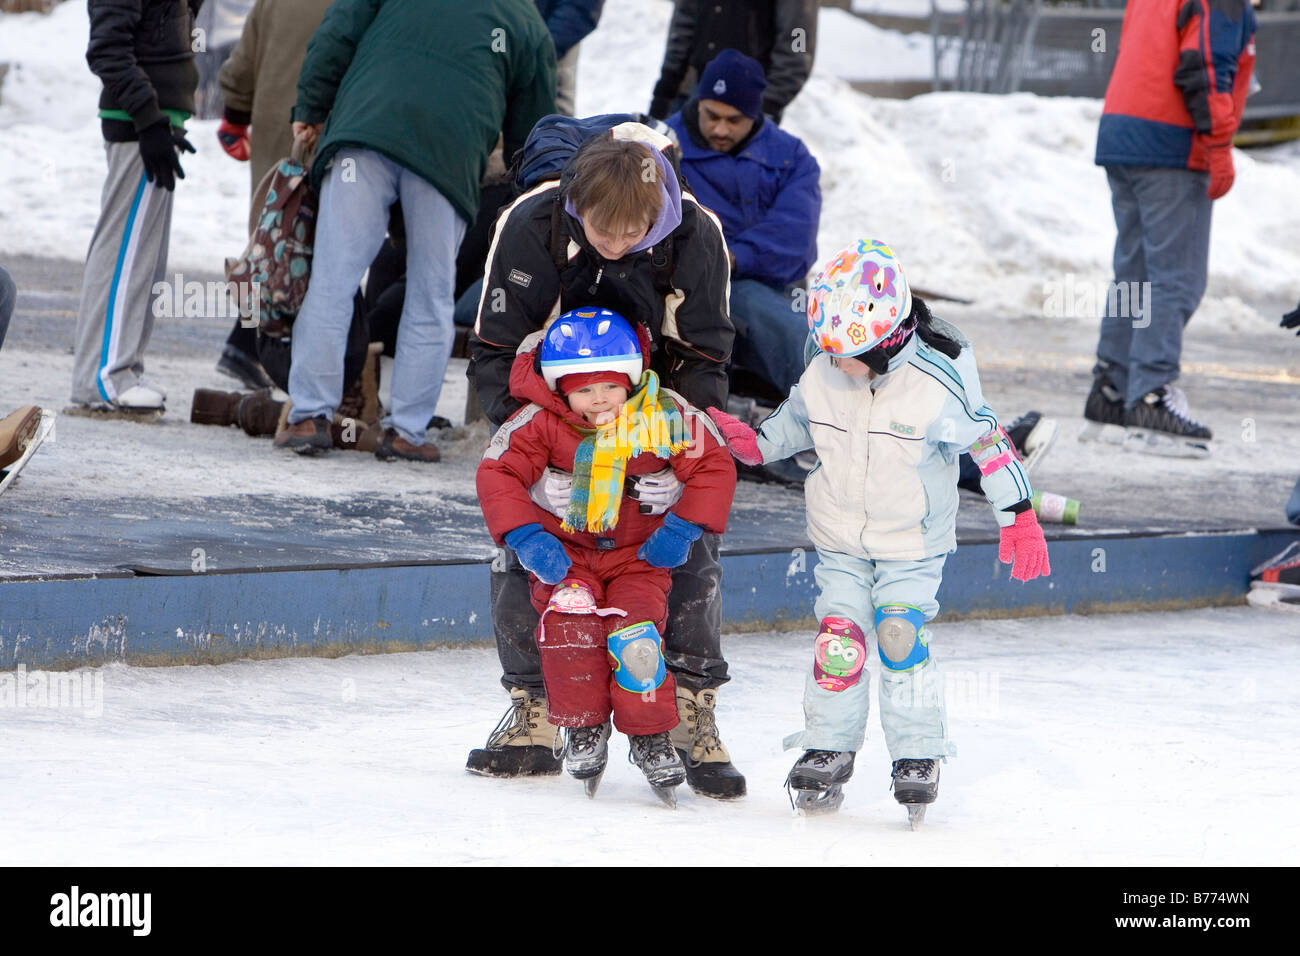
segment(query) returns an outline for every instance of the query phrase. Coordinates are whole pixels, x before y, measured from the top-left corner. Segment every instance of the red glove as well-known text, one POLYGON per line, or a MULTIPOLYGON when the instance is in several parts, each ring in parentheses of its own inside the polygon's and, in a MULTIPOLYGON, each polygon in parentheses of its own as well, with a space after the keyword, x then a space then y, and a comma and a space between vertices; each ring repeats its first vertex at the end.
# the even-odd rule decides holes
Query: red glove
POLYGON ((228 155, 239 161, 248 161, 250 153, 250 142, 248 133, 249 125, 237 125, 223 118, 217 132, 217 136, 222 147, 228 155))
POLYGON ((1209 164, 1210 180, 1208 188, 1208 195, 1211 200, 1216 200, 1227 194, 1233 185, 1235 176, 1234 166, 1231 153, 1232 148, 1230 142, 1222 145, 1210 146, 1207 151, 1209 164))
POLYGON ((746 465, 757 465, 763 462, 762 454, 757 444, 757 436, 754 430, 736 418, 714 407, 709 407, 707 412, 722 433, 728 449, 737 460, 746 465))
POLYGON ((1049 576, 1051 572, 1046 542, 1042 530, 1032 509, 1017 513, 1014 524, 1001 528, 998 559, 1003 563, 1012 564, 1011 578, 1025 582, 1039 576, 1049 576))

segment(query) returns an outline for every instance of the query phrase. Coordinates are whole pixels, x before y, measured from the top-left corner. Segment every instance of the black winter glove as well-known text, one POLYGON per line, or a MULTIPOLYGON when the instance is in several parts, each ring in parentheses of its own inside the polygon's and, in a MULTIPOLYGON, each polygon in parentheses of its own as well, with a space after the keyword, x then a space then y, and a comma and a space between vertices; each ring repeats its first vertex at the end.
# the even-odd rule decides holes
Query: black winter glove
POLYGON ((1281 327, 1288 328, 1297 328, 1297 335, 1300 335, 1300 305, 1297 308, 1291 312, 1284 315, 1281 321, 1281 327))
POLYGON ((194 153, 195 149, 180 130, 174 130, 168 120, 164 119, 140 131, 139 136, 139 147, 148 180, 169 191, 174 190, 176 177, 185 178, 177 154, 178 150, 194 153))

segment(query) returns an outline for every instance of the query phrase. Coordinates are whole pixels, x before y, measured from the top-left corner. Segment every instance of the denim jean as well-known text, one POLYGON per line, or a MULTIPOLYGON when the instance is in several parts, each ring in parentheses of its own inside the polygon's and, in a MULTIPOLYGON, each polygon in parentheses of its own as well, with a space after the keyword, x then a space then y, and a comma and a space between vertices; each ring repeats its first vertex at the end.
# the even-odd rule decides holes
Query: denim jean
POLYGON ((1108 295, 1100 330, 1094 375, 1106 374, 1131 407, 1146 394, 1179 378, 1183 329, 1200 302, 1206 286, 1212 203, 1207 194, 1208 174, 1180 168, 1129 166, 1106 166, 1117 230, 1113 261, 1117 294, 1108 295))
POLYGON ((350 146, 337 152, 322 187, 310 286, 293 330, 289 391, 293 406, 291 424, 317 416, 332 417, 342 396, 346 343, 353 316, 355 291, 386 237, 390 206, 400 198, 407 230, 407 288, 397 338, 390 411, 383 423, 414 445, 424 444, 427 424, 435 413, 453 342, 452 312, 456 254, 467 225, 443 195, 427 181, 375 151, 350 146))
POLYGON ((794 308, 794 291, 777 289, 753 279, 732 280, 730 294, 730 311, 736 334, 732 355, 732 370, 745 372, 762 379, 783 396, 797 383, 804 370, 804 345, 808 335, 807 315, 803 308, 794 308))

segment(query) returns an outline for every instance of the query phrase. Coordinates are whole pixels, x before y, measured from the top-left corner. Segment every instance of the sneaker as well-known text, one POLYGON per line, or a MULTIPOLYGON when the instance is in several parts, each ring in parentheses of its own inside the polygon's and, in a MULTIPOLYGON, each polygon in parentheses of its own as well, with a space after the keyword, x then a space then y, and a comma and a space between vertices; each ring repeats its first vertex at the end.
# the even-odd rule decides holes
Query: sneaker
POLYGON ((671 742, 667 732, 649 735, 629 735, 629 761, 641 769, 650 785, 657 789, 676 787, 686 780, 686 772, 684 764, 671 742))
POLYGON ((274 387, 275 383, 257 358, 231 345, 226 345, 216 366, 218 372, 242 383, 246 389, 255 390, 274 387))
POLYGON ((1165 385, 1144 395, 1135 405, 1125 410, 1124 423, 1128 431, 1127 446, 1137 450, 1157 454, 1188 457, 1207 457, 1212 436, 1210 429, 1191 418, 1186 399, 1181 390, 1172 385, 1165 385))
POLYGON ((532 697, 524 688, 511 688, 511 705, 490 735, 484 748, 472 750, 468 755, 466 771, 483 776, 510 777, 560 774, 562 767, 561 759, 552 750, 560 730, 548 721, 547 703, 545 697, 532 697))
POLYGON ((1251 587, 1280 591, 1288 595, 1300 596, 1300 541, 1293 541, 1281 552, 1251 571, 1251 587))
POLYGON ((163 390, 140 380, 130 388, 119 394, 116 400, 111 403, 117 410, 126 411, 158 411, 164 408, 166 395, 163 390))
POLYGON ((701 795, 723 800, 739 798, 746 794, 746 779, 731 763, 729 752, 721 740, 715 721, 715 710, 718 691, 714 687, 693 692, 678 683, 676 690, 679 723, 669 733, 670 741, 684 762, 687 782, 693 791, 701 795))
POLYGON ((416 445, 407 441, 395 429, 389 428, 384 431, 383 436, 374 450, 375 457, 386 461, 398 459, 430 463, 439 461, 441 456, 438 447, 430 441, 422 445, 416 445))
POLYGON ((939 779, 939 768, 938 761, 934 759, 905 759, 895 760, 892 766, 892 781, 895 797, 900 804, 909 805, 933 803, 937 798, 939 779))
POLYGON ((294 424, 290 424, 276 434, 274 440, 275 447, 290 449, 301 455, 315 455, 329 450, 333 445, 328 422, 322 415, 294 424))
POLYGON ((1085 403, 1084 416, 1086 425, 1078 437, 1082 441, 1104 441, 1121 444, 1127 436, 1124 426, 1124 397, 1108 378, 1102 375, 1094 378, 1093 384, 1085 403))
POLYGON ((607 721, 601 724, 593 726, 567 728, 565 732, 565 742, 563 750, 563 763, 565 771, 577 779, 586 779, 598 776, 603 773, 607 763, 608 753, 608 743, 611 733, 611 724, 607 721))

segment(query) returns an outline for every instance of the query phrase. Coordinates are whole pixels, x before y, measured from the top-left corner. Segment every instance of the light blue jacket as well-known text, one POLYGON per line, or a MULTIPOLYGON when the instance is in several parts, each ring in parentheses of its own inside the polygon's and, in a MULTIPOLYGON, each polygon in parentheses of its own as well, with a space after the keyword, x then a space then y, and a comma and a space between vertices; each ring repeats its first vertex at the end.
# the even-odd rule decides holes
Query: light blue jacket
POLYGON ((778 460, 812 447, 821 461, 805 481, 808 535, 817 548, 877 560, 917 560, 951 552, 956 546, 958 456, 969 450, 984 473, 982 487, 1002 526, 1013 523, 1015 515, 1001 510, 1031 496, 1031 483, 991 409, 985 404, 971 347, 967 345, 953 360, 914 337, 891 361, 887 373, 872 380, 855 380, 832 366, 828 354, 818 352, 787 399, 760 427, 758 444, 765 461, 778 460))

